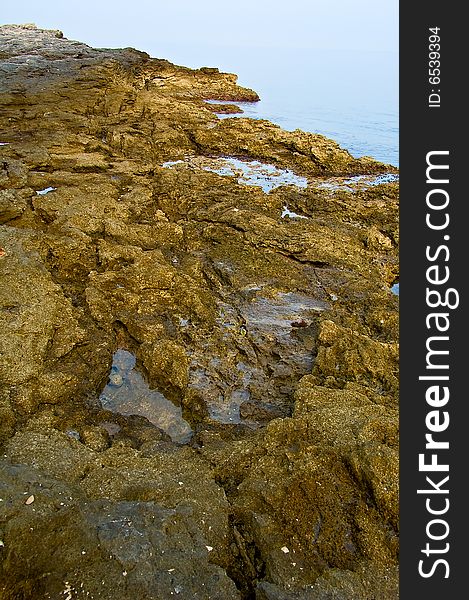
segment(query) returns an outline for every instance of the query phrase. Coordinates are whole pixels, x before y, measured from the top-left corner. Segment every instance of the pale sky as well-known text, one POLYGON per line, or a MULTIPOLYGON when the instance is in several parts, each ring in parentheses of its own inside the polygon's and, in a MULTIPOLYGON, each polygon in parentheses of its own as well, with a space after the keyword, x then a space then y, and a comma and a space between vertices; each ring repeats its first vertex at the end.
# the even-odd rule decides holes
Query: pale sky
POLYGON ((163 58, 165 46, 185 45, 263 47, 308 48, 347 50, 398 51, 398 0, 234 0, 226 2, 222 0, 63 0, 4 0, 0 9, 0 24, 33 22, 42 28, 61 29, 66 37, 84 42, 96 47, 119 47, 132 46, 163 58))

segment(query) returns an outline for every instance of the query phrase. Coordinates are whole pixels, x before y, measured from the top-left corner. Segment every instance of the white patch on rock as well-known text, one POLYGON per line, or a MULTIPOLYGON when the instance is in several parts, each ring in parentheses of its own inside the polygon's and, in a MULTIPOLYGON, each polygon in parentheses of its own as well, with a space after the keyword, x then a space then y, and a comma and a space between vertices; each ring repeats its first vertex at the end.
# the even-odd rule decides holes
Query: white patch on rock
POLYGON ((290 218, 296 218, 307 219, 308 217, 301 215, 289 210, 287 206, 285 205, 284 204, 282 211, 281 217, 285 219, 286 216, 290 218))
POLYGON ((52 187, 48 187, 42 190, 36 191, 36 194, 39 195, 44 195, 48 194, 48 193, 56 190, 58 188, 52 187))
POLYGON ((383 173, 385 174, 373 175, 360 175, 349 178, 339 177, 332 177, 327 180, 316 184, 316 187, 330 190, 332 192, 342 190, 352 192, 354 192, 387 183, 391 183, 399 181, 399 175, 392 173, 383 173))
POLYGON ((276 188, 285 185, 293 185, 300 188, 306 188, 308 184, 307 178, 297 175, 289 169, 280 169, 272 165, 260 162, 256 160, 242 160, 232 156, 215 158, 207 157, 189 157, 184 160, 170 161, 165 162, 162 166, 166 168, 170 168, 178 164, 185 163, 192 168, 197 168, 223 176, 236 177, 239 184, 261 187, 264 192, 267 193, 276 188))

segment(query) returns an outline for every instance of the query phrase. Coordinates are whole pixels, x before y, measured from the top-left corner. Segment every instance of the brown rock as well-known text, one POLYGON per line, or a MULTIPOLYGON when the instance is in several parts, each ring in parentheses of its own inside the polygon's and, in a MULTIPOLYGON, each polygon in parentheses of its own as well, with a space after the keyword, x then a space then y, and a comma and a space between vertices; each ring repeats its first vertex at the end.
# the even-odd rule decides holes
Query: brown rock
POLYGON ((342 189, 340 177, 396 171, 369 158, 357 159, 326 137, 299 131, 288 132, 264 120, 218 119, 203 100, 257 101, 256 92, 236 85, 237 76, 209 68, 190 70, 132 49, 95 49, 33 25, 0 27, 1 92, 0 203, 0 436, 5 502, 0 503, 5 559, 0 565, 3 598, 71 595, 79 592, 114 600, 143 597, 292 599, 397 597, 398 508, 397 442, 398 302, 388 289, 398 277, 398 184, 342 189), (108 412, 99 402, 117 349, 128 349, 151 389, 159 389, 178 405, 196 430, 190 444, 178 444, 144 417, 108 412), (276 187, 271 180, 272 167, 305 177, 301 188, 293 178, 276 187), (268 178, 269 189, 260 188, 243 170, 268 178), (35 499, 27 511, 23 501, 33 495, 35 499), (230 168, 229 156, 241 161, 230 168))

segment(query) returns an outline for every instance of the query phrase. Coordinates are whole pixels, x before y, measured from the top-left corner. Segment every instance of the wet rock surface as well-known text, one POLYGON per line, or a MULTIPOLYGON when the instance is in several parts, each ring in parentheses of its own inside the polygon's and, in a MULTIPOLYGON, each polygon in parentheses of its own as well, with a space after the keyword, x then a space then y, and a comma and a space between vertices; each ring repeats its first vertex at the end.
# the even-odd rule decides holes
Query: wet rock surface
POLYGON ((1 502, 0 509, 0 597, 5 600, 47 598, 172 598, 284 600, 398 598, 398 298, 391 289, 398 279, 398 185, 394 168, 367 158, 356 159, 324 136, 284 130, 264 120, 219 119, 205 100, 256 101, 257 93, 236 85, 236 77, 213 68, 187 69, 132 49, 95 49, 32 26, 0 26, 0 381, 1 502))
POLYGON ((134 369, 136 363, 135 356, 124 350, 118 349, 114 356, 108 383, 99 397, 101 404, 105 409, 125 415, 140 415, 146 418, 169 435, 174 442, 185 443, 190 440, 192 432, 190 426, 182 417, 182 409, 166 399, 162 393, 156 390, 151 390, 140 373, 134 369))

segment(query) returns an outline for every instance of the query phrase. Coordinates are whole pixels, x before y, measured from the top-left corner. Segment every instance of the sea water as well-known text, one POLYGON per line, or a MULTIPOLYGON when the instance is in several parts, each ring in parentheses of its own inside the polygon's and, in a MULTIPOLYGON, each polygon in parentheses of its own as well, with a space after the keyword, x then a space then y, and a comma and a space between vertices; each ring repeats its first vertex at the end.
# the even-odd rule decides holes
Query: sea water
POLYGON ((244 112, 238 115, 224 115, 219 118, 233 118, 246 117, 267 119, 288 130, 298 129, 327 136, 349 151, 354 157, 367 156, 398 167, 398 54, 391 52, 297 49, 272 48, 214 47, 174 45, 162 48, 151 48, 152 55, 167 58, 175 63, 195 68, 203 66, 217 66, 221 71, 237 73, 239 84, 254 89, 262 99, 256 103, 238 103, 244 112))

